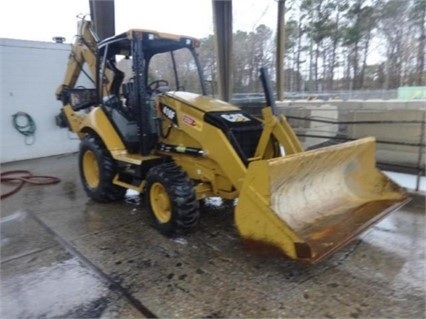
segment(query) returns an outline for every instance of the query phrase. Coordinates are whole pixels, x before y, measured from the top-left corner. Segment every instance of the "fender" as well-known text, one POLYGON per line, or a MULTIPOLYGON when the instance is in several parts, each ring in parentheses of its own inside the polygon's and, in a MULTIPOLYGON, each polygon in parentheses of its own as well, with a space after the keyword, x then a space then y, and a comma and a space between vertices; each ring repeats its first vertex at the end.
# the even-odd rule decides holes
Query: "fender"
POLYGON ((101 107, 95 107, 83 120, 79 129, 79 132, 86 132, 93 131, 101 138, 104 143, 106 147, 110 152, 117 151, 126 151, 125 145, 123 143, 116 130, 106 115, 101 107))

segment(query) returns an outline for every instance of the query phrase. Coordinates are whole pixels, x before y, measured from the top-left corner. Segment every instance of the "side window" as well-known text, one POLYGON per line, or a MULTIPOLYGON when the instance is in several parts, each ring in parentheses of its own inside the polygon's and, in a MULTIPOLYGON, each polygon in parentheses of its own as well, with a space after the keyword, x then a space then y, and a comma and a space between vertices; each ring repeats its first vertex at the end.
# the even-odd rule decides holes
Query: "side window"
POLYGON ((133 77, 132 64, 132 57, 128 57, 121 55, 116 55, 117 66, 124 74, 123 84, 124 83, 128 83, 131 78, 133 77))

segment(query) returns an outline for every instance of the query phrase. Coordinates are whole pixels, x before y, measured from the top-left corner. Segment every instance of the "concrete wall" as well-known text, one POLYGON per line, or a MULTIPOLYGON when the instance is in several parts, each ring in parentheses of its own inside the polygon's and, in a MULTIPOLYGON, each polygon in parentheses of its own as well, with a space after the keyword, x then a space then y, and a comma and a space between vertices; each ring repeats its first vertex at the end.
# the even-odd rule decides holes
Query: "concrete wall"
MULTIPOLYGON (((305 119, 293 119, 289 118, 289 122, 292 127, 299 136, 299 138, 303 145, 304 149, 307 149, 318 144, 325 142, 325 140, 321 138, 309 137, 304 137, 303 135, 336 136, 338 132, 339 125, 303 120, 305 119)), ((339 115, 338 109, 336 106, 327 104, 322 104, 320 105, 313 105, 309 106, 305 105, 301 106, 296 105, 283 107, 281 105, 279 108, 285 115, 290 117, 292 116, 297 117, 338 121, 339 115)))
MULTIPOLYGON (((61 104, 55 97, 55 90, 62 82, 70 50, 70 44, 61 44, 10 39, 0 39, 0 133, 0 159, 1 163, 32 158, 42 157, 72 152, 78 150, 78 140, 70 139, 71 135, 67 130, 56 127, 54 117, 59 111, 61 104), (26 112, 33 118, 36 124, 35 143, 31 145, 25 145, 25 137, 16 131, 12 124, 12 115, 19 111, 26 112)), ((81 84, 87 84, 85 79, 81 84)), ((18 123, 23 124, 24 120, 18 123)))
MULTIPOLYGON (((283 102, 278 104, 279 108, 288 116, 295 116, 316 119, 327 119, 338 122, 371 121, 421 121, 425 119, 426 107, 426 100, 406 101, 395 100, 339 101, 305 101, 283 102)), ((422 136, 422 125, 418 123, 380 124, 350 124, 340 125, 288 119, 297 134, 333 136, 338 132, 344 136, 355 139, 367 136, 374 136, 379 141, 417 144, 425 141, 425 136, 422 136)), ((377 143, 377 160, 382 163, 395 164, 413 167, 417 166, 419 159, 419 152, 422 152, 421 165, 425 166, 426 158, 425 151, 416 146, 377 143)), ((305 149, 316 144, 327 142, 325 139, 300 137, 305 149)))
POLYGON ((292 108, 298 107, 299 108, 307 108, 311 109, 316 107, 318 108, 324 105, 331 105, 335 106, 340 109, 349 110, 399 110, 420 110, 418 109, 426 110, 426 100, 347 100, 347 101, 331 99, 327 101, 317 100, 312 100, 310 101, 306 100, 288 101, 278 102, 277 105, 279 107, 292 108))
MULTIPOLYGON (((371 124, 349 125, 347 129, 348 136, 354 138, 358 138, 366 136, 375 136, 378 141, 391 142, 395 142, 414 144, 424 143, 425 139, 421 140, 421 123, 400 123, 398 124, 371 124)), ((410 166, 415 166, 419 160, 419 147, 407 145, 396 145, 392 144, 378 143, 377 152, 377 156, 382 162, 410 166)), ((380 111, 367 110, 350 113, 348 117, 353 121, 420 121, 424 118, 425 110, 400 110, 380 111)), ((424 167, 426 156, 422 156, 421 162, 424 167)))

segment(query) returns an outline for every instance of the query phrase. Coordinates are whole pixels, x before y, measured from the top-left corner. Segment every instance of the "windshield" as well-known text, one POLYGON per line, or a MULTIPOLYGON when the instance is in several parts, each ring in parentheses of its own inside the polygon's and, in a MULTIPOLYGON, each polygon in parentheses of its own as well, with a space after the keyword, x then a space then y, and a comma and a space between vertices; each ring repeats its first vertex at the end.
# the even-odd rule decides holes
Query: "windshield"
POLYGON ((153 56, 149 62, 148 73, 148 84, 154 81, 164 80, 168 82, 169 89, 173 91, 185 91, 194 93, 203 94, 202 86, 195 58, 189 48, 183 48, 170 52, 160 53, 153 56))

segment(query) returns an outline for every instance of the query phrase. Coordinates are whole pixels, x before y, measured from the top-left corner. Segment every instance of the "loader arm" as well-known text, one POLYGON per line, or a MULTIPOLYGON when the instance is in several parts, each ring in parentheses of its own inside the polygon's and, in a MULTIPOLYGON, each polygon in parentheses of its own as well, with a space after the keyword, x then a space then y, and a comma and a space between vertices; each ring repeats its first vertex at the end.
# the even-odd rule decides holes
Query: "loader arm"
POLYGON ((271 82, 266 68, 262 67, 260 70, 260 78, 264 91, 266 102, 266 106, 262 109, 262 113, 264 129, 261 135, 255 154, 255 158, 264 158, 265 153, 268 144, 271 138, 271 135, 275 137, 276 141, 284 148, 285 155, 289 155, 297 153, 303 152, 302 146, 295 133, 288 123, 284 115, 278 115, 278 112, 272 90, 271 82))
POLYGON ((285 155, 289 155, 298 153, 303 152, 302 146, 295 133, 288 123, 286 118, 283 114, 278 118, 272 114, 272 107, 264 107, 262 110, 264 128, 257 147, 255 155, 256 158, 263 158, 272 135, 276 140, 284 149, 285 155))

